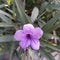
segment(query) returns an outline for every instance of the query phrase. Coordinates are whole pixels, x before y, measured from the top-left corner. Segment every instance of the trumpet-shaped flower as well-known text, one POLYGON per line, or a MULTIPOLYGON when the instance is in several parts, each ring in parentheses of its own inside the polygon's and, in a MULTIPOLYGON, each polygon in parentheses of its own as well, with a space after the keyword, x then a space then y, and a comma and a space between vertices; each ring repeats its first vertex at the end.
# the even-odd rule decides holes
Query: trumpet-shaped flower
POLYGON ((19 40, 19 46, 20 44, 21 48, 25 50, 30 46, 33 48, 31 49, 38 50, 40 46, 40 41, 38 40, 42 37, 43 33, 43 30, 39 27, 33 28, 35 27, 31 24, 26 24, 24 25, 22 30, 17 30, 14 36, 14 37, 18 42, 19 40))

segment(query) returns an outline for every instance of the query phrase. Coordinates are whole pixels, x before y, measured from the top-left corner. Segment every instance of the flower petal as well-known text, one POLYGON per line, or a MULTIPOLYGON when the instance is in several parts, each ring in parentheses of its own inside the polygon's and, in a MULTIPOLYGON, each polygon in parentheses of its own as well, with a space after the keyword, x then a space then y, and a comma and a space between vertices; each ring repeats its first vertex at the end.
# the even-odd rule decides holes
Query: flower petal
POLYGON ((23 27, 24 31, 25 30, 29 29, 27 30, 31 29, 34 29, 34 26, 31 24, 25 24, 23 27))
POLYGON ((35 28, 34 27, 32 24, 25 24, 23 27, 24 32, 27 34, 33 34, 35 28))
POLYGON ((26 24, 23 26, 23 30, 29 30, 34 29, 34 26, 31 24, 26 24))
POLYGON ((40 44, 39 40, 33 40, 32 39, 31 44, 32 49, 37 50, 39 50, 40 44))
POLYGON ((16 31, 16 32, 14 36, 14 38, 18 41, 22 41, 26 39, 25 37, 25 33, 24 35, 23 30, 20 30, 16 31))
POLYGON ((37 27, 38 28, 35 28, 36 33, 35 38, 39 39, 40 38, 41 38, 43 34, 43 30, 41 28, 37 27))
POLYGON ((26 41, 22 41, 18 44, 20 45, 22 49, 26 50, 27 48, 30 44, 30 40, 24 40, 26 41))

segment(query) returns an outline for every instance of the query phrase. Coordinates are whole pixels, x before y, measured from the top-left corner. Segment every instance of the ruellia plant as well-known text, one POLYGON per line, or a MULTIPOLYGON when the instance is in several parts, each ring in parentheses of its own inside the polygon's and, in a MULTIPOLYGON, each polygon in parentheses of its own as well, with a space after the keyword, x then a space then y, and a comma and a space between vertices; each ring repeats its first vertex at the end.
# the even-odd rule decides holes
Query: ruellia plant
POLYGON ((60 52, 60 5, 59 3, 55 3, 55 1, 45 0, 40 0, 42 1, 38 0, 0 0, 0 60, 56 60, 55 55, 52 53, 56 52, 56 54, 60 52))

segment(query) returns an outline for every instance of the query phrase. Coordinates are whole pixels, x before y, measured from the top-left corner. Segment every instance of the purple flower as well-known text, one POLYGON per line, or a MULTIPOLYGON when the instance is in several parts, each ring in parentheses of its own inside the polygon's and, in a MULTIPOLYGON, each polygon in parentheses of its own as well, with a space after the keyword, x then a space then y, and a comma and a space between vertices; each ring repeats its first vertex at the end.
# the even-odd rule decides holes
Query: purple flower
POLYGON ((42 37, 43 33, 43 30, 42 29, 38 27, 34 28, 35 27, 31 24, 26 24, 23 26, 23 30, 17 30, 14 36, 14 37, 18 42, 19 40, 19 45, 25 50, 30 46, 33 48, 31 49, 38 50, 40 46, 40 41, 38 40, 42 37))

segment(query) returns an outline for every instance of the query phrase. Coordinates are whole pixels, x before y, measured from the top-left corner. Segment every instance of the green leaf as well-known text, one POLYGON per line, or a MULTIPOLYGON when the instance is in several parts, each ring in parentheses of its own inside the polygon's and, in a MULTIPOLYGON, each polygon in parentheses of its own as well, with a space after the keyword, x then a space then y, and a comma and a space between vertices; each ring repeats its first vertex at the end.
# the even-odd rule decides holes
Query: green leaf
POLYGON ((44 33, 44 34, 43 38, 48 39, 52 39, 53 38, 54 39, 55 38, 60 41, 60 37, 54 35, 49 33, 44 33))
POLYGON ((60 20, 58 21, 53 25, 49 31, 51 31, 55 30, 60 27, 60 20))
POLYGON ((16 16, 16 13, 10 9, 8 8, 5 9, 8 10, 11 14, 15 14, 16 16))
POLYGON ((47 58, 47 60, 55 60, 52 55, 48 52, 42 47, 41 46, 40 51, 41 55, 47 58))
POLYGON ((18 59, 19 60, 21 60, 21 55, 23 54, 20 55, 18 51, 15 50, 14 53, 14 55, 15 53, 18 59))
POLYGON ((32 13, 31 17, 31 21, 34 22, 36 20, 39 13, 39 9, 36 7, 34 7, 32 13))
POLYGON ((0 14, 6 15, 7 16, 12 19, 14 18, 9 14, 8 13, 1 10, 0 9, 0 14))
POLYGON ((51 21, 50 19, 43 27, 43 30, 46 32, 51 32, 53 27, 54 27, 57 21, 59 21, 60 15, 60 13, 57 13, 52 19, 51 17, 51 21))
MULTIPOLYGON (((35 51, 30 48, 29 47, 28 52, 29 57, 28 60, 31 56, 32 60, 40 60, 40 57, 38 56, 38 52, 35 51)), ((31 60, 31 59, 30 58, 30 60, 31 60)))
POLYGON ((5 4, 2 4, 1 3, 0 8, 7 7, 9 5, 5 4))
POLYGON ((0 18, 5 22, 11 24, 12 23, 11 19, 2 14, 0 14, 0 18))
POLYGON ((14 38, 14 36, 12 35, 7 35, 3 36, 0 36, 0 42, 8 42, 15 41, 14 38))
POLYGON ((43 45, 52 49, 58 51, 60 51, 60 47, 56 46, 54 45, 56 44, 54 44, 43 39, 42 38, 41 42, 43 45))
POLYGON ((46 24, 45 21, 44 21, 40 19, 38 20, 38 24, 41 28, 42 27, 46 24))
POLYGON ((23 9, 21 4, 21 0, 15 0, 16 5, 19 13, 20 15, 21 21, 22 19, 23 24, 30 22, 31 24, 31 18, 29 21, 29 19, 26 15, 24 9, 23 9))
POLYGON ((51 5, 51 3, 46 7, 49 8, 59 10, 60 10, 60 4, 58 4, 52 3, 51 5))
POLYGON ((47 8, 48 4, 48 2, 44 2, 41 7, 40 9, 40 13, 41 15, 46 8, 47 8))
POLYGON ((12 41, 11 46, 10 55, 9 60, 13 60, 13 54, 15 49, 16 43, 12 41))
POLYGON ((9 24, 2 22, 0 23, 0 27, 14 27, 14 25, 13 24, 9 24))

